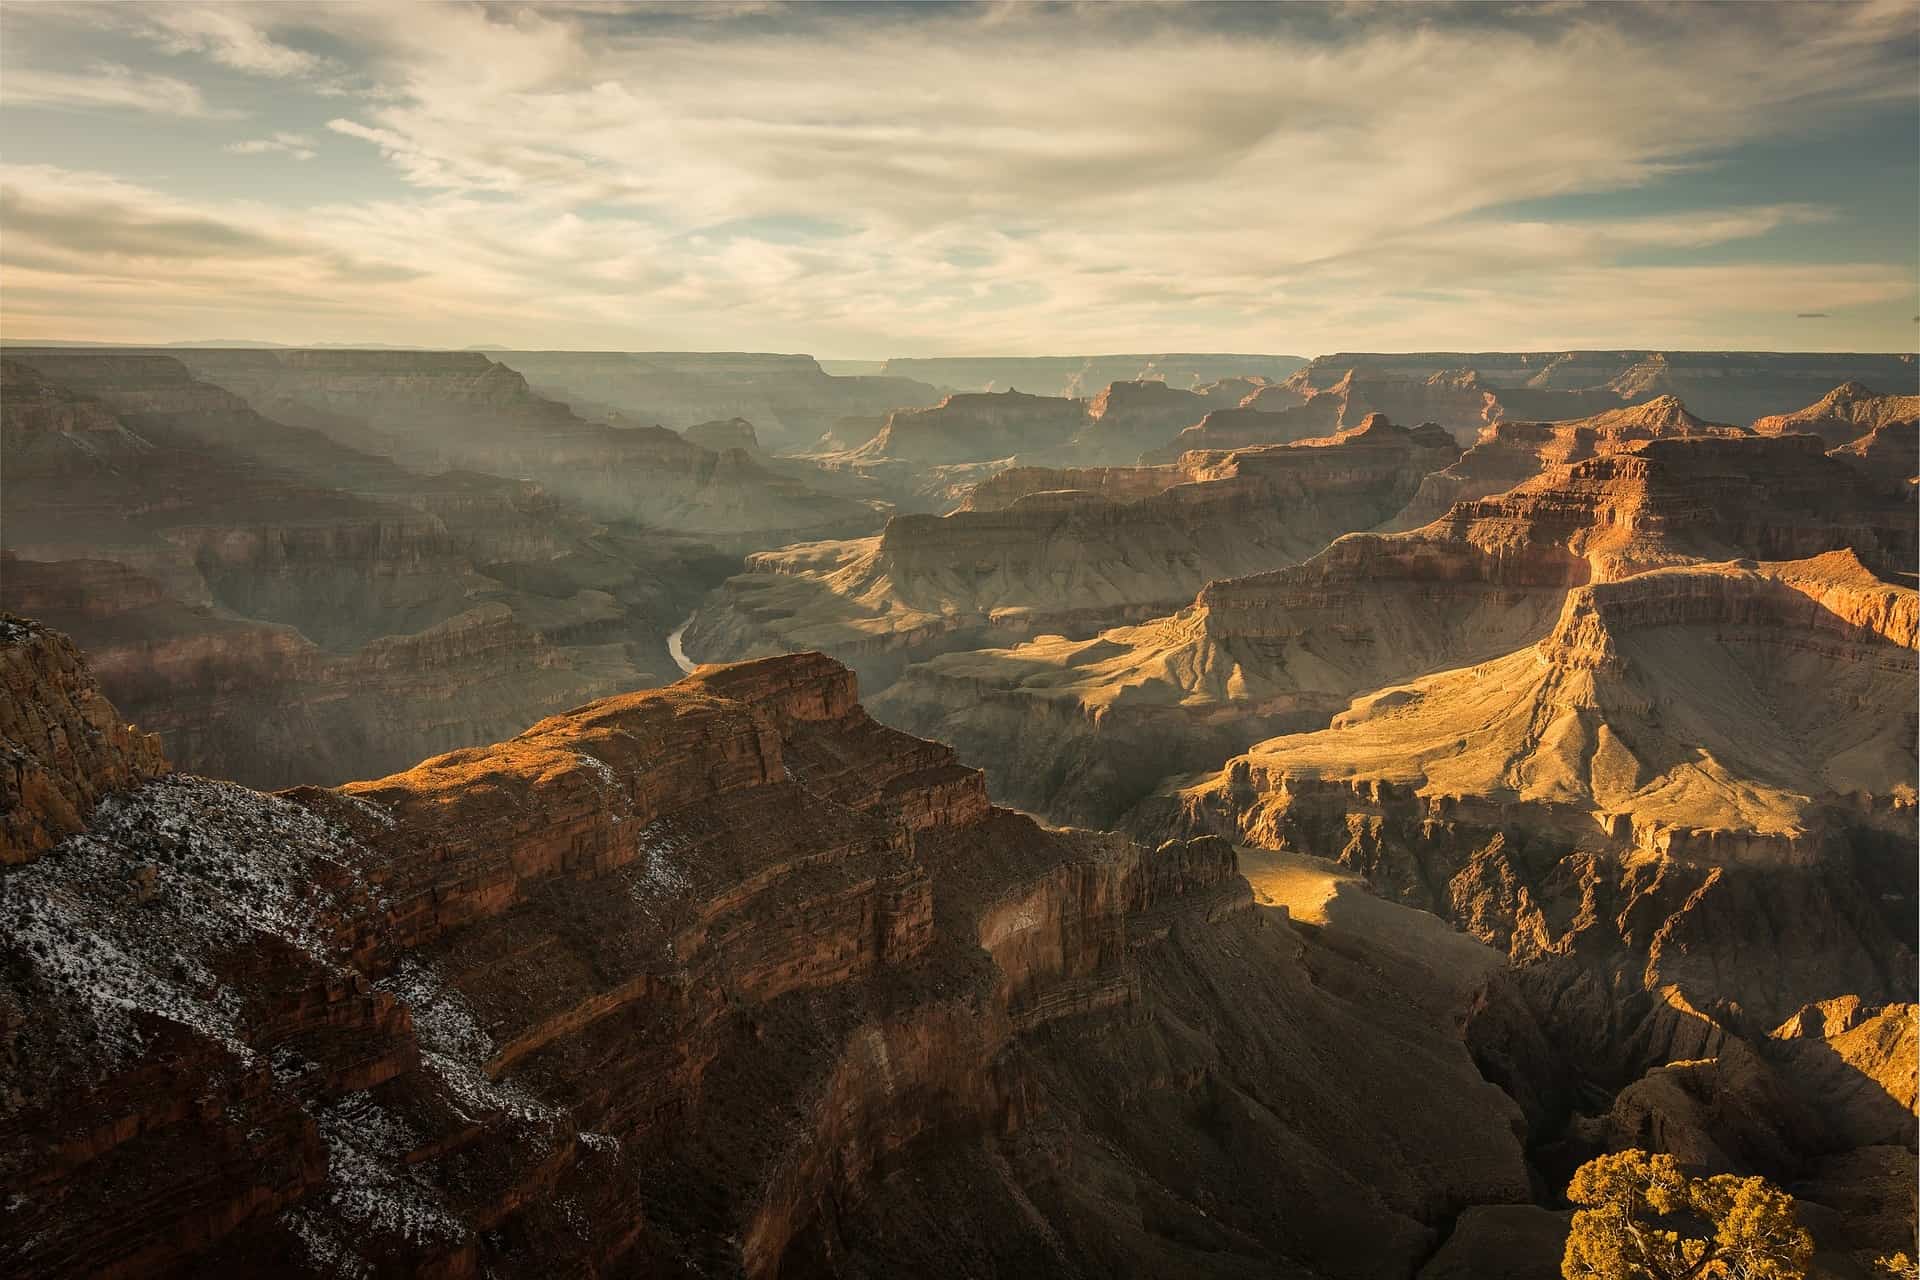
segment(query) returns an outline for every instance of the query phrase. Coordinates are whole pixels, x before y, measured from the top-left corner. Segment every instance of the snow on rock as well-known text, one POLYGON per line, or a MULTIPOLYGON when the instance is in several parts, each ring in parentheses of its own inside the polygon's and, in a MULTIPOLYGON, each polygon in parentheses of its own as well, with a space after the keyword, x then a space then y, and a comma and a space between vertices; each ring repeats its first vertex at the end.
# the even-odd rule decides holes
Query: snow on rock
POLYGON ((97 808, 88 831, 68 838, 39 861, 17 869, 0 882, 0 933, 17 940, 46 996, 69 1010, 58 1022, 64 1033, 89 1043, 87 1056, 102 1068, 140 1052, 151 1017, 173 1022, 219 1041, 245 1065, 256 1056, 240 1035, 242 997, 219 979, 220 958, 275 939, 322 963, 331 963, 342 924, 362 908, 352 838, 314 813, 287 801, 228 783, 173 775, 108 798, 97 808), (314 874, 323 861, 337 864, 331 875, 314 874))

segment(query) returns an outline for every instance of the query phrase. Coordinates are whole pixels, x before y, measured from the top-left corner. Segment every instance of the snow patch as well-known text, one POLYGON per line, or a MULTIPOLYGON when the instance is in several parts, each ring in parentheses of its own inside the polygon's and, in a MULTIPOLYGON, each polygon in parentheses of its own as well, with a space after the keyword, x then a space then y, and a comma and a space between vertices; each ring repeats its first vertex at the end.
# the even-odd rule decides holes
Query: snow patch
POLYGON ((301 806, 229 783, 170 776, 107 798, 95 811, 89 829, 0 881, 0 931, 66 1013, 55 1021, 65 1033, 95 1041, 89 1055, 121 1062, 142 1050, 141 1017, 164 1018, 220 1042, 245 1065, 256 1058, 241 1036, 242 997, 217 977, 220 957, 259 946, 269 936, 332 968, 336 931, 355 908, 357 847, 345 832, 301 806), (321 862, 337 864, 330 882, 347 884, 344 893, 322 889, 314 871, 321 862))

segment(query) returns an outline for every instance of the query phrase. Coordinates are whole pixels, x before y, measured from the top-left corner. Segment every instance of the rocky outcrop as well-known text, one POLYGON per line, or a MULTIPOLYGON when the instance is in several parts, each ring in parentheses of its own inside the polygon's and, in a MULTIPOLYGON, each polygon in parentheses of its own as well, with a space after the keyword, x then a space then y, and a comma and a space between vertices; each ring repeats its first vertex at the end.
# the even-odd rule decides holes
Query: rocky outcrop
POLYGON ((1175 388, 1162 381, 1125 381, 1112 383, 1087 405, 1088 421, 1075 439, 1076 454, 1091 462, 1111 460, 1129 462, 1203 418, 1209 409, 1236 404, 1243 393, 1244 379, 1192 391, 1175 388))
POLYGON ((1010 388, 1006 392, 953 394, 931 408, 894 411, 878 434, 855 453, 866 461, 885 458, 925 464, 970 463, 1059 448, 1075 435, 1086 422, 1088 406, 1085 400, 1024 394, 1010 388))
POLYGON ((1710 424, 1692 414, 1675 397, 1663 396, 1632 407, 1607 411, 1590 417, 1556 422, 1497 421, 1482 430, 1477 441, 1456 462, 1428 476, 1415 498, 1387 527, 1394 529, 1416 529, 1446 514, 1454 503, 1495 495, 1539 477, 1552 468, 1566 466, 1603 453, 1618 452, 1639 440, 1697 436, 1731 436, 1741 434, 1740 428, 1710 424))
POLYGON ((871 686, 886 683, 908 662, 945 650, 1011 641, 1049 631, 1085 636, 1113 623, 1167 612, 1211 580, 1302 559, 1357 523, 1374 523, 1403 504, 1428 471, 1456 456, 1450 437, 1433 427, 1410 431, 1375 419, 1362 429, 1320 444, 1185 455, 1178 467, 1127 471, 1018 468, 982 483, 974 503, 946 517, 896 516, 876 541, 791 548, 750 558, 748 573, 730 580, 697 614, 686 635, 687 651, 697 659, 723 660, 772 652, 822 650, 854 665, 871 686), (1030 486, 1053 479, 1068 487, 1046 490, 1030 486))
POLYGON ((62 839, 82 830, 103 796, 167 772, 157 738, 127 725, 94 685, 77 650, 66 637, 16 615, 0 614, 0 865, 30 862, 62 839))
POLYGON ((704 422, 687 427, 681 433, 687 440, 704 448, 717 452, 733 449, 743 450, 751 454, 760 452, 759 442, 752 423, 743 418, 734 418, 704 422))
POLYGON ((1805 433, 1819 435, 1829 449, 1843 447, 1883 428, 1903 426, 1910 430, 1920 424, 1920 395, 1877 395, 1858 382, 1844 382, 1817 401, 1795 412, 1762 417, 1754 421, 1751 428, 1758 434, 1774 435, 1805 433))
POLYGON ((0 881, 0 998, 8 1051, 0 1060, 0 1184, 13 1228, 0 1241, 5 1269, 52 1277, 182 1272, 473 1275, 518 1271, 872 1275, 981 1269, 1091 1276, 1221 1270, 1353 1278, 1409 1272, 1463 1207, 1526 1196, 1513 1104, 1478 1078, 1447 1016, 1377 990, 1366 951, 1336 950, 1251 900, 1228 845, 1210 838, 1147 849, 1117 837, 1049 830, 986 804, 978 774, 864 716, 844 668, 801 656, 706 671, 671 688, 592 703, 490 748, 457 752, 380 781, 269 796, 189 777, 149 782, 102 804, 87 829, 0 881))
POLYGON ((911 668, 874 703, 891 723, 947 741, 987 767, 998 797, 1061 820, 1109 824, 1171 773, 1215 765, 1267 735, 1323 727, 1356 696, 1428 673, 1494 659, 1535 643, 1552 631, 1570 589, 1659 567, 1748 557, 1803 558, 1846 547, 1889 572, 1913 556, 1911 505, 1823 453, 1811 437, 1649 440, 1566 467, 1498 497, 1464 503, 1423 529, 1398 534, 1351 533, 1301 565, 1210 583, 1185 611, 1081 640, 1046 636, 1018 646, 936 657, 911 668))

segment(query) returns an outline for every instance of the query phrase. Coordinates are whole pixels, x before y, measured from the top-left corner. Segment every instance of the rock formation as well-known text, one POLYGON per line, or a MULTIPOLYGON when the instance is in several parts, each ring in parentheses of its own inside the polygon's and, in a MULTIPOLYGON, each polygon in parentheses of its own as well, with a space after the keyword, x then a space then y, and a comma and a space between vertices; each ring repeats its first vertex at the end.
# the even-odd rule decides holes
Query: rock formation
POLYGON ((1301 565, 1210 583, 1188 609, 1081 641, 1051 635, 1018 646, 938 657, 911 668, 875 701, 876 713, 908 730, 940 738, 987 767, 998 797, 1059 819, 1100 825, 1113 822, 1168 774, 1208 767, 1274 733, 1321 727, 1355 696, 1424 674, 1498 657, 1535 643, 1552 630, 1569 590, 1654 568, 1747 557, 1789 560, 1849 547, 1878 568, 1897 569, 1916 558, 1912 502, 1823 453, 1816 438, 1657 438, 1561 468, 1499 497, 1463 502, 1425 528, 1398 534, 1351 533, 1301 565))
POLYGON ((1707 423, 1690 413, 1676 397, 1664 396, 1631 407, 1611 410, 1585 418, 1550 422, 1498 421, 1484 428, 1475 444, 1454 463, 1428 476, 1415 498, 1387 527, 1397 529, 1418 528, 1445 514, 1456 502, 1495 495, 1538 477, 1554 467, 1564 467, 1598 454, 1618 452, 1639 440, 1708 435, 1729 436, 1743 434, 1740 428, 1707 423))
MULTIPOLYGON (((161 777, 102 798, 86 828, 0 879, 1 1195, 0 1269, 48 1277, 154 1274, 951 1274, 1372 1276, 1410 1273, 1467 1206, 1519 1202, 1528 1194, 1513 1102, 1478 1077, 1447 1008, 1416 1005, 1381 987, 1372 953, 1254 903, 1226 842, 1205 838, 1146 848, 1116 836, 1053 831, 987 803, 979 775, 866 717, 845 669, 814 656, 708 669, 670 688, 591 703, 492 747, 456 751, 380 781, 267 795, 187 776, 161 777)), ((29 707, 72 699, 58 682, 9 684, 9 733, 29 707)), ((46 646, 47 632, 9 622, 0 644, 46 646)), ((8 657, 7 670, 58 670, 60 663, 8 657)))
POLYGON ((1086 424, 1088 406, 1084 400, 1026 394, 1010 388, 1000 393, 952 394, 931 408, 898 410, 890 414, 882 430, 855 453, 864 460, 892 459, 922 464, 979 462, 1062 447, 1086 424))
POLYGON ((742 450, 707 450, 660 425, 614 426, 580 419, 566 405, 535 394, 519 373, 476 352, 309 350, 195 350, 143 356, 130 352, 15 349, 9 353, 59 383, 128 408, 163 401, 183 373, 232 394, 262 417, 319 432, 343 445, 420 470, 470 469, 502 477, 531 478, 598 518, 631 521, 693 535, 729 550, 740 551, 802 538, 855 535, 876 529, 883 517, 867 502, 811 488, 803 476, 769 468, 742 450))
POLYGON ((1833 389, 1819 400, 1795 412, 1758 418, 1751 426, 1756 433, 1770 435, 1805 433, 1819 435, 1830 449, 1845 446, 1880 429, 1903 426, 1909 429, 1920 424, 1920 395, 1876 395, 1858 382, 1846 382, 1833 389))
POLYGON ((734 418, 704 422, 687 427, 680 433, 690 442, 717 453, 732 449, 739 449, 755 455, 761 452, 758 436, 752 423, 744 418, 734 418))
POLYGON ((0 360, 0 501, 6 511, 0 599, 66 629, 91 651, 111 696, 162 738, 181 766, 264 785, 336 780, 396 767, 425 753, 501 734, 528 719, 611 691, 659 684, 675 675, 665 635, 729 566, 712 548, 624 523, 593 520, 531 483, 456 471, 427 476, 260 415, 231 393, 192 378, 171 357, 87 355, 72 358, 85 394, 42 374, 55 360, 0 360))
POLYGON ((749 572, 729 580, 699 611, 685 637, 689 654, 707 661, 818 649, 849 663, 873 686, 889 681, 906 663, 936 652, 1053 631, 1086 636, 1107 625, 1174 609, 1208 581, 1299 561, 1356 525, 1376 524, 1404 504, 1425 475, 1457 454, 1450 437, 1435 427, 1409 431, 1375 418, 1363 428, 1315 444, 1185 455, 1177 467, 1077 470, 1017 468, 985 481, 967 507, 946 517, 896 516, 878 539, 799 546, 749 557, 749 572))
MULTIPOLYGON (((1295 386, 1330 388, 1346 377, 1402 383, 1424 383, 1439 376, 1455 379, 1470 370, 1497 402, 1483 421, 1580 418, 1670 394, 1710 421, 1747 423, 1765 415, 1786 413, 1819 398, 1840 383, 1854 380, 1882 394, 1910 394, 1920 374, 1913 355, 1715 352, 1577 351, 1554 353, 1338 353, 1314 358, 1296 375, 1295 386)), ((1440 420, 1444 426, 1472 431, 1482 424, 1440 420)))
POLYGON ((1362 696, 1327 729, 1265 741, 1203 781, 1171 789, 1141 810, 1142 828, 1223 831, 1265 848, 1319 853, 1363 874, 1380 893, 1438 912, 1514 959, 1469 1029, 1479 1059, 1527 1108, 1536 1152, 1550 1168, 1606 1147, 1669 1150, 1694 1166, 1810 1182, 1828 1248, 1895 1249, 1912 1227, 1838 1163, 1889 1162, 1910 1193, 1913 1175, 1915 715, 1911 708, 1920 607, 1912 587, 1883 581, 1846 549, 1790 563, 1748 561, 1655 570, 1572 590, 1553 631, 1535 647, 1362 696))
POLYGON ((759 425, 775 448, 805 446, 848 416, 883 416, 893 409, 934 404, 941 394, 934 386, 908 378, 885 376, 830 376, 809 356, 741 353, 615 352, 508 352, 496 353, 498 362, 522 374, 545 395, 570 405, 584 416, 625 423, 683 428, 716 419, 743 418, 759 425))

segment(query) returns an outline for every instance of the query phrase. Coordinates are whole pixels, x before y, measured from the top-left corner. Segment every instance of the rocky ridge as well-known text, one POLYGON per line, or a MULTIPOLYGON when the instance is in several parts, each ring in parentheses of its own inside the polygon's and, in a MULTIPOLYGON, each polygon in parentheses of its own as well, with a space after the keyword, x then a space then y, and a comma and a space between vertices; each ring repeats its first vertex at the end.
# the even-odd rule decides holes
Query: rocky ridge
POLYGON ((1301 560, 1356 524, 1375 524, 1401 507, 1427 473, 1456 455, 1450 436, 1434 427, 1408 431, 1374 417, 1365 426, 1324 441, 1223 453, 1189 452, 1176 467, 1090 470, 1016 468, 983 482, 967 505, 947 517, 895 516, 878 539, 836 544, 810 544, 749 557, 749 572, 729 580, 697 613, 685 637, 695 658, 720 660, 778 652, 821 650, 855 666, 871 684, 883 684, 911 660, 939 651, 1055 630, 1084 636, 1112 623, 1166 612, 1210 580, 1301 560))
MULTIPOLYGON (((159 777, 101 798, 87 827, 0 880, 0 993, 8 1051, 0 1060, 0 1178, 9 1217, 0 1266, 47 1277, 199 1272, 486 1274, 531 1269, 612 1273, 879 1276, 909 1269, 1361 1277, 1412 1270, 1463 1206, 1525 1199, 1514 1105, 1477 1076, 1445 1009, 1416 1008, 1379 989, 1368 960, 1253 902, 1224 841, 1175 841, 1151 850, 1116 836, 1052 831, 987 803, 978 773, 865 717, 844 668, 804 655, 705 671, 672 687, 588 704, 494 747, 459 751, 380 781, 267 795, 191 777, 159 777)), ((55 682, 7 687, 18 704, 70 698, 55 682)), ((47 646, 48 632, 10 621, 6 645, 47 646)))

